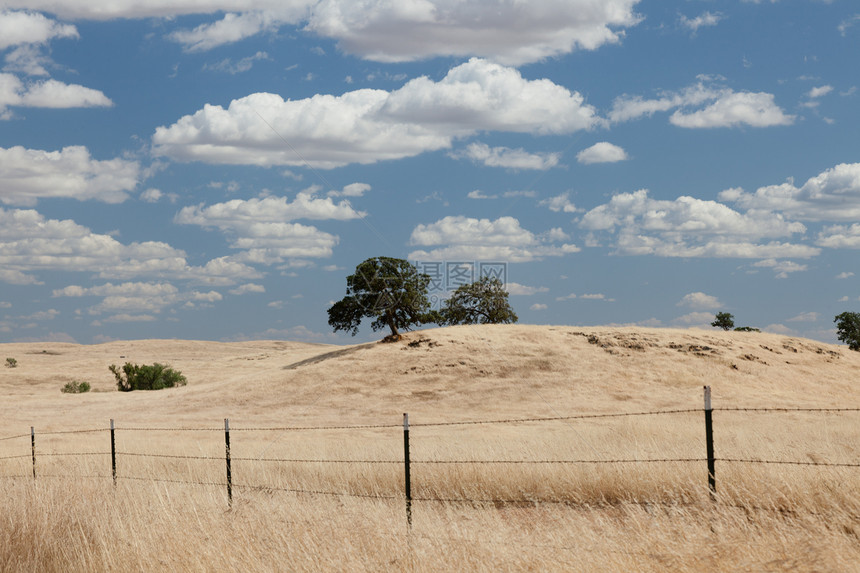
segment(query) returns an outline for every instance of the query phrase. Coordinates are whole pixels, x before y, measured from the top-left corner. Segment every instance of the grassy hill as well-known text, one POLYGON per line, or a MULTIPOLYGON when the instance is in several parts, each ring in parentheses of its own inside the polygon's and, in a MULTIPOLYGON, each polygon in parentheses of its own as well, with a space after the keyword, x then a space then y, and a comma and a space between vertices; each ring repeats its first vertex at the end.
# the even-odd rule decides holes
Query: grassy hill
POLYGON ((860 559, 860 412, 800 412, 804 408, 860 408, 860 353, 805 339, 760 333, 634 328, 503 325, 450 327, 409 333, 399 342, 342 346, 272 341, 229 343, 173 340, 122 341, 96 345, 29 343, 0 345, 0 358, 15 357, 17 368, 0 368, 0 493, 0 571, 193 571, 446 570, 635 571, 854 570, 860 559), (108 365, 167 363, 187 376, 188 386, 152 392, 118 393, 108 365), (717 500, 708 495, 701 387, 712 386, 717 464, 717 500), (402 413, 411 419, 413 529, 405 528, 402 413), (223 418, 230 418, 235 503, 226 508, 223 418), (111 486, 107 420, 117 420, 118 484, 111 486), (60 388, 69 381, 88 381, 94 389, 87 394, 61 394, 60 388), (36 426, 38 480, 31 477, 29 426, 36 426))

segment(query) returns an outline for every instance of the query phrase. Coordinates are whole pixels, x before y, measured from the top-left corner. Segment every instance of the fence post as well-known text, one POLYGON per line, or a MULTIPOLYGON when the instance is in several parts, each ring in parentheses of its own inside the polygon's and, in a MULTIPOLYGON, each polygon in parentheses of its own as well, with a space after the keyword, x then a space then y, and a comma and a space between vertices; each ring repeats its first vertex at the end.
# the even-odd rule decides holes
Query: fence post
POLYGON ((405 471, 405 484, 406 506, 407 521, 409 529, 411 530, 412 524, 412 503, 411 486, 410 465, 409 442, 409 430, 408 413, 404 413, 403 416, 404 453, 405 471))
POLYGON ((34 428, 35 427, 31 426, 31 449, 32 459, 33 475, 34 481, 36 478, 36 460, 35 439, 35 435, 34 428))
POLYGON ((112 476, 114 487, 117 483, 116 460, 115 433, 115 424, 114 419, 110 419, 110 431, 111 453, 112 476))
POLYGON ((712 500, 716 500, 715 460, 714 450, 713 433, 712 407, 711 402, 711 390, 710 386, 704 386, 704 404, 705 422, 706 444, 709 489, 712 500))
POLYGON ((229 423, 229 419, 225 418, 224 422, 225 426, 226 461, 227 494, 229 507, 232 508, 232 482, 231 461, 230 444, 229 423))

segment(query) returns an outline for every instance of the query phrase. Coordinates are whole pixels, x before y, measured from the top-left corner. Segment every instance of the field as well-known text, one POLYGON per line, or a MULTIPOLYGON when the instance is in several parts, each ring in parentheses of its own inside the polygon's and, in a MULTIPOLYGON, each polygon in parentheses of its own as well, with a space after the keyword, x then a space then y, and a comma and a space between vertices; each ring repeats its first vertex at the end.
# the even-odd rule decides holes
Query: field
POLYGON ((770 334, 666 329, 510 325, 448 328, 408 333, 401 342, 340 347, 275 341, 228 343, 169 340, 127 341, 88 346, 56 343, 0 344, 0 359, 15 357, 16 368, 0 368, 0 571, 361 571, 524 570, 547 571, 855 571, 860 565, 860 412, 843 410, 860 408, 860 354, 843 347, 770 334), (188 376, 186 387, 154 392, 118 393, 108 364, 165 362, 188 376), (702 389, 707 384, 713 393, 717 494, 713 500, 708 491, 702 389), (406 526, 402 414, 410 418, 412 528, 406 526), (233 504, 225 493, 224 418, 230 418, 233 504), (116 420, 119 480, 112 485, 107 427, 116 420), (62 394, 59 389, 71 381, 88 381, 94 389, 86 394, 62 394), (37 438, 37 479, 32 479, 30 426, 37 438))

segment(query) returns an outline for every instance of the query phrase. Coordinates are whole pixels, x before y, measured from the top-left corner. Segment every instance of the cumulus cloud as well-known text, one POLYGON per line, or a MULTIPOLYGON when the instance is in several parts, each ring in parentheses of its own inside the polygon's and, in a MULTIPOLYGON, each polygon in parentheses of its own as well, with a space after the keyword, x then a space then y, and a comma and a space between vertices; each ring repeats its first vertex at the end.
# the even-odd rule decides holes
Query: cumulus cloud
POLYGON ((311 226, 288 222, 297 219, 326 219, 347 220, 362 217, 364 213, 355 211, 347 199, 336 203, 330 197, 322 198, 316 197, 313 189, 300 192, 292 203, 285 197, 271 197, 237 200, 206 206, 184 207, 175 218, 176 223, 197 225, 207 228, 216 228, 231 238, 231 247, 245 251, 241 258, 247 262, 266 264, 281 263, 288 259, 329 257, 338 241, 337 237, 311 226))
POLYGON ((659 112, 675 111, 670 117, 670 123, 679 127, 694 128, 736 127, 741 126, 764 127, 793 124, 795 117, 787 114, 775 103, 773 94, 761 92, 736 92, 729 88, 714 85, 708 78, 700 78, 699 82, 678 92, 661 92, 657 99, 646 99, 641 96, 625 95, 615 99, 609 118, 613 122, 628 121, 659 112))
POLYGON ((411 260, 497 260, 511 262, 526 262, 549 256, 562 256, 569 253, 578 252, 579 248, 571 244, 552 244, 549 236, 539 236, 521 227, 517 219, 507 216, 495 220, 470 218, 463 216, 448 216, 431 224, 419 224, 413 231, 410 238, 410 244, 415 246, 438 247, 430 251, 418 250, 408 254, 411 260))
POLYGON ((529 307, 531 311, 532 310, 535 311, 540 311, 545 310, 549 307, 545 304, 539 303, 535 303, 529 307))
POLYGON ((261 276, 256 270, 242 263, 224 258, 212 260, 202 267, 188 265, 184 252, 162 242, 151 241, 122 244, 111 236, 95 233, 71 220, 48 219, 34 210, 5 210, 0 207, 0 269, 5 269, 0 278, 16 284, 30 284, 38 282, 37 273, 58 271, 91 273, 100 278, 129 280, 136 277, 167 278, 187 281, 191 283, 228 284, 261 276))
POLYGON ((92 159, 87 148, 80 146, 70 146, 58 151, 36 150, 18 146, 7 149, 0 148, 0 180, 4 181, 0 189, 0 202, 12 205, 33 205, 41 198, 67 197, 82 200, 95 200, 111 203, 120 203, 128 198, 128 192, 136 187, 140 173, 140 167, 137 162, 123 159, 99 160, 92 159))
POLYGON ((10 47, 25 44, 43 44, 55 38, 79 38, 77 30, 73 25, 59 23, 39 13, 27 11, 4 10, 0 10, 0 50, 4 50, 10 47))
POLYGON ((247 0, 91 0, 84 2, 77 0, 4 0, 4 5, 13 9, 23 9, 56 14, 60 19, 81 20, 103 20, 138 18, 166 18, 174 16, 194 14, 215 14, 221 12, 236 12, 247 11, 252 4, 255 10, 264 10, 277 13, 286 9, 304 10, 315 2, 311 0, 256 0, 252 3, 247 0))
POLYGON ((810 90, 807 95, 810 99, 814 99, 822 97, 828 94, 833 91, 833 87, 829 85, 823 85, 825 86, 815 87, 810 90))
POLYGON ((696 17, 690 18, 684 16, 680 16, 680 24, 685 28, 689 30, 694 34, 700 29, 698 28, 715 26, 724 18, 720 12, 714 13, 707 11, 696 17))
POLYGON ((847 248, 856 249, 860 248, 860 224, 855 223, 851 225, 838 225, 826 226, 818 234, 816 244, 823 247, 832 248, 847 248))
POLYGON ((698 327, 705 328, 710 327, 710 323, 714 320, 714 314, 707 312, 692 312, 674 319, 672 322, 677 325, 681 325, 689 327, 698 327))
POLYGON ((771 258, 756 262, 753 266, 758 267, 771 268, 775 273, 775 278, 782 279, 788 278, 789 274, 792 273, 806 271, 808 267, 804 264, 800 264, 789 260, 778 260, 771 258))
POLYGON ((479 0, 472 2, 460 2, 449 0, 416 1, 380 0, 358 3, 348 0, 323 0, 314 7, 307 28, 322 36, 334 38, 342 50, 367 59, 385 62, 409 61, 440 56, 463 57, 473 55, 489 58, 510 65, 520 65, 571 52, 577 49, 594 50, 605 44, 619 42, 624 29, 636 25, 640 19, 632 10, 639 0, 532 0, 528 2, 506 2, 498 0, 479 0))
POLYGON ((529 296, 540 293, 544 293, 550 290, 546 287, 532 287, 513 282, 507 282, 505 285, 506 290, 510 295, 529 296))
POLYGON ((455 159, 464 158, 492 167, 500 167, 514 169, 546 170, 558 165, 561 153, 531 153, 521 149, 513 149, 506 147, 491 147, 486 144, 476 142, 469 145, 462 151, 448 154, 455 159))
POLYGON ((454 68, 439 82, 424 77, 416 78, 394 91, 364 89, 348 92, 340 96, 318 95, 302 100, 285 100, 277 94, 257 93, 232 101, 227 109, 208 104, 194 114, 182 117, 174 125, 158 127, 153 137, 154 154, 184 161, 268 166, 275 165, 309 165, 322 168, 331 168, 352 163, 367 163, 414 156, 424 152, 451 147, 453 140, 482 131, 498 131, 536 134, 564 134, 594 127, 602 123, 593 107, 584 103, 582 96, 548 80, 527 80, 516 70, 478 59, 473 59, 454 68))
MULTIPOLYGON (((167 36, 191 51, 200 51, 235 42, 263 33, 275 32, 283 25, 300 25, 304 31, 337 41, 340 49, 366 59, 387 62, 410 61, 441 56, 450 57, 483 56, 509 65, 519 65, 569 53, 577 49, 592 50, 621 40, 626 29, 636 25, 642 19, 633 11, 639 0, 532 0, 526 3, 497 0, 479 0, 467 3, 450 0, 371 0, 359 3, 349 0, 260 0, 252 3, 245 0, 96 0, 85 2, 74 0, 5 0, 4 6, 54 14, 65 19, 104 20, 122 18, 166 18, 190 14, 218 14, 220 19, 202 24, 192 29, 178 29, 167 36)), ((40 35, 51 37, 51 21, 41 22, 32 17, 27 22, 31 27, 44 29, 40 35)))
POLYGON ((538 204, 541 206, 545 206, 555 212, 574 213, 580 210, 569 200, 569 192, 564 193, 547 199, 541 200, 538 204))
POLYGON ((626 160, 628 157, 624 149, 608 142, 598 142, 590 147, 581 151, 577 155, 577 159, 579 163, 584 164, 615 162, 626 160))
POLYGON ((798 188, 791 179, 781 184, 762 187, 750 194, 740 189, 729 189, 719 193, 720 200, 732 202, 746 209, 779 211, 794 218, 813 221, 851 221, 860 219, 860 163, 837 165, 811 178, 798 188))
POLYGON ((293 14, 287 11, 277 13, 269 11, 255 11, 240 13, 228 13, 218 22, 202 24, 191 30, 182 29, 172 32, 168 37, 172 40, 184 45, 186 50, 192 52, 209 50, 221 45, 233 43, 260 33, 276 31, 281 25, 292 22, 297 22, 301 14, 300 10, 293 14))
POLYGON ((726 93, 706 107, 697 111, 686 113, 680 110, 674 112, 670 118, 670 122, 676 126, 688 128, 701 128, 734 127, 744 125, 755 127, 766 127, 793 124, 795 117, 790 115, 786 115, 775 103, 773 94, 760 92, 758 93, 745 92, 741 93, 726 93))
POLYGON ((28 83, 25 83, 16 76, 8 73, 0 73, 0 119, 9 119, 9 107, 71 108, 88 107, 109 107, 113 105, 112 101, 100 91, 75 84, 67 84, 51 79, 28 83))
POLYGON ((807 229, 802 223, 789 221, 780 214, 754 210, 742 214, 721 203, 684 196, 672 201, 651 199, 646 189, 634 192, 616 195, 610 201, 587 212, 580 221, 580 226, 593 232, 614 234, 616 251, 624 254, 678 257, 783 258, 787 257, 806 258, 817 255, 821 249, 804 245, 772 240, 762 244, 761 239, 775 239, 804 233, 807 229))
POLYGON ((694 292, 686 295, 678 302, 676 306, 689 308, 697 310, 708 310, 718 308, 724 305, 716 297, 700 292, 694 292))

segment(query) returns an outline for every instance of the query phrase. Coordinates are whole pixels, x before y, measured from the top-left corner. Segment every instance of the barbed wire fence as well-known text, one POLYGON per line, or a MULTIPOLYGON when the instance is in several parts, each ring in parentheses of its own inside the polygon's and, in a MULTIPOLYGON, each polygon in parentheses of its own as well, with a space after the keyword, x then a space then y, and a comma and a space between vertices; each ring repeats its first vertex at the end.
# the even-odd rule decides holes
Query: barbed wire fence
POLYGON ((403 424, 248 427, 231 428, 229 419, 225 419, 223 427, 154 427, 139 426, 117 427, 114 420, 110 420, 110 427, 37 432, 32 426, 29 433, 0 437, 0 470, 4 464, 14 463, 21 467, 23 460, 30 458, 31 472, 5 475, 0 474, 0 479, 38 479, 43 478, 68 479, 111 479, 114 486, 121 480, 226 488, 228 506, 232 507, 234 490, 276 492, 405 502, 407 521, 411 530, 413 502, 510 505, 537 504, 570 504, 569 500, 524 495, 517 498, 432 496, 424 495, 412 496, 411 479, 413 466, 540 466, 678 464, 701 464, 706 465, 709 495, 716 502, 716 463, 727 464, 824 467, 837 468, 860 468, 860 462, 839 462, 733 457, 719 457, 715 456, 713 412, 728 412, 767 414, 782 413, 808 413, 819 414, 860 413, 860 408, 779 408, 742 407, 712 408, 709 387, 705 386, 705 409, 679 409, 618 413, 582 414, 567 416, 516 418, 418 423, 410 424, 408 414, 403 414, 403 424), (409 428, 422 428, 515 424, 692 414, 703 412, 705 417, 705 455, 701 457, 659 457, 604 459, 582 458, 548 459, 411 459, 409 428), (401 428, 403 433, 403 457, 398 459, 282 457, 274 456, 232 456, 230 433, 392 430, 401 428), (364 493, 249 483, 234 483, 233 462, 252 463, 338 465, 382 465, 403 468, 403 492, 399 495, 388 493, 364 493), (224 433, 224 455, 195 455, 146 452, 116 449, 116 432, 133 433, 224 433), (198 461, 222 463, 224 480, 186 479, 118 474, 117 459, 132 458, 168 461, 198 461), (38 471, 37 458, 103 458, 110 463, 111 474, 92 473, 84 475, 42 473, 38 471), (63 452, 37 450, 37 438, 109 433, 110 450, 63 452), (30 448, 28 453, 10 453, 22 449, 12 445, 17 441, 24 442, 27 437, 30 448))

